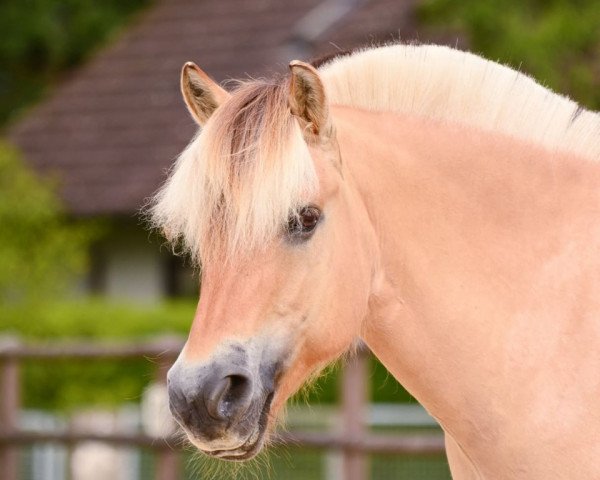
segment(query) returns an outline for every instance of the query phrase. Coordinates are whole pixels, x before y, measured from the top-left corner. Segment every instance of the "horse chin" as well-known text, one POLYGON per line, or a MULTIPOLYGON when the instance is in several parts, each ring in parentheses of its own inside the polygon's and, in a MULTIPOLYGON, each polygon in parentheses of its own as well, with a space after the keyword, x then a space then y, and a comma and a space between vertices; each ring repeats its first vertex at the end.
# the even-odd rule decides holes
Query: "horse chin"
POLYGON ((255 429, 247 438, 244 443, 236 447, 229 449, 225 449, 207 450, 204 445, 199 445, 188 431, 188 436, 190 440, 200 451, 208 456, 223 460, 240 462, 252 459, 261 451, 264 445, 267 431, 270 423, 269 420, 272 401, 275 393, 270 393, 265 400, 255 429))

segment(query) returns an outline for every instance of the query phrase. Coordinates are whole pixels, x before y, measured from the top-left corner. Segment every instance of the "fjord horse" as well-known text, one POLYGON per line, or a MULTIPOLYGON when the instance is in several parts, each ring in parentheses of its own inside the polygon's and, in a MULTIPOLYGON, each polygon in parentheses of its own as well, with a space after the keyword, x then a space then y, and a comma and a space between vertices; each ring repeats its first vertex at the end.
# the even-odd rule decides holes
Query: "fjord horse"
POLYGON ((188 341, 168 376, 171 410, 195 446, 211 456, 234 460, 249 459, 261 449, 285 401, 312 375, 361 340, 442 425, 451 470, 455 479, 600 479, 600 116, 538 85, 527 76, 474 55, 443 47, 395 45, 361 51, 318 67, 293 60, 289 77, 242 82, 229 94, 192 63, 184 65, 181 82, 185 103, 202 130, 180 157, 151 207, 152 220, 170 239, 186 247, 201 266, 201 296, 188 341))

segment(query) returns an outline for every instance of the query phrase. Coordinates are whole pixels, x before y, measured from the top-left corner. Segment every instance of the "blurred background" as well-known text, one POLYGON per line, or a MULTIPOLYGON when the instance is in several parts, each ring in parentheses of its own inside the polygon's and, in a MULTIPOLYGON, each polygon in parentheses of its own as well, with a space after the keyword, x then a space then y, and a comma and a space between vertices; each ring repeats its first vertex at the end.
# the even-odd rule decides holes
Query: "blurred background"
POLYGON ((138 213, 147 198, 157 189, 174 159, 196 132, 179 94, 179 72, 184 61, 193 60, 218 81, 285 73, 289 59, 309 59, 340 50, 395 41, 449 44, 516 67, 591 109, 600 110, 600 3, 596 0, 295 0, 3 0, 0 4, 0 380, 0 477, 4 480, 104 480, 240 478, 372 480, 387 479, 450 479, 438 426, 368 353, 361 353, 346 369, 334 368, 289 409, 288 428, 268 458, 261 458, 249 469, 215 468, 176 440, 164 403, 164 375, 190 326, 199 289, 197 276, 185 258, 174 256, 158 236, 148 231, 138 213))

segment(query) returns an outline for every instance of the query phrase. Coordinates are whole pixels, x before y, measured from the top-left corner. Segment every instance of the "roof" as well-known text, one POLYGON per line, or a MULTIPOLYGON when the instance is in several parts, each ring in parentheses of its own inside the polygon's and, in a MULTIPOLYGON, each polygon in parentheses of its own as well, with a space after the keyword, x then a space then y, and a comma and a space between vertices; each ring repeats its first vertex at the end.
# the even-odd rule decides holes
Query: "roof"
POLYGON ((41 173, 58 177, 61 194, 71 212, 77 215, 130 214, 136 212, 164 180, 166 170, 196 132, 196 126, 186 111, 179 93, 179 71, 185 61, 193 60, 217 80, 266 75, 272 70, 286 71, 288 61, 295 57, 313 57, 330 51, 395 39, 411 28, 410 14, 414 0, 296 0, 292 3, 273 0, 160 0, 112 45, 100 53, 8 132, 10 139, 23 150, 28 161, 41 173))

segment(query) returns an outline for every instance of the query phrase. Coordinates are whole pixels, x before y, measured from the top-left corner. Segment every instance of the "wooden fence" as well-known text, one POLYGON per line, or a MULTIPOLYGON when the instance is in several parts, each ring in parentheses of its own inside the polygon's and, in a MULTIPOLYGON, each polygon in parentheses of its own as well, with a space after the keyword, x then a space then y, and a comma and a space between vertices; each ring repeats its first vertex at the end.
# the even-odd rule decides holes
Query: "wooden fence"
MULTIPOLYGON (((164 338, 149 342, 122 344, 81 343, 36 345, 23 344, 13 338, 0 338, 0 463, 4 480, 18 480, 19 470, 19 447, 42 443, 54 443, 72 446, 85 441, 98 441, 110 444, 146 448, 154 451, 157 458, 155 480, 176 480, 180 479, 179 454, 180 441, 171 438, 159 440, 141 433, 131 434, 114 434, 63 432, 25 432, 19 430, 18 417, 20 410, 20 363, 25 360, 50 361, 62 359, 115 360, 125 360, 151 358, 156 366, 156 378, 163 383, 166 379, 166 372, 177 356, 183 344, 180 339, 164 338)), ((369 432, 366 421, 368 384, 367 353, 362 351, 346 363, 343 371, 341 415, 344 427, 342 432, 323 433, 289 432, 276 434, 274 442, 301 448, 335 450, 342 452, 344 480, 365 480, 369 479, 366 454, 382 454, 420 456, 439 455, 444 452, 443 436, 437 434, 377 435, 369 432)))

